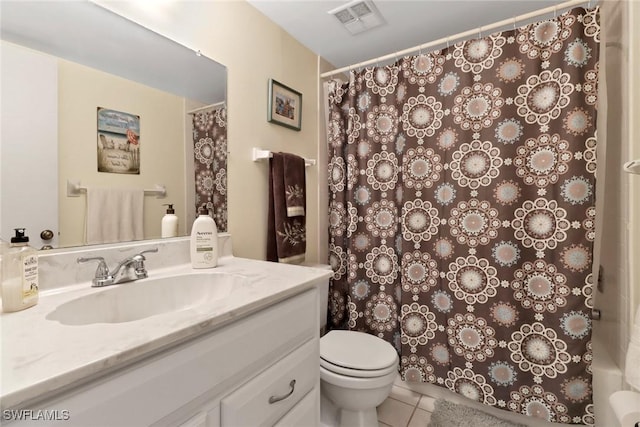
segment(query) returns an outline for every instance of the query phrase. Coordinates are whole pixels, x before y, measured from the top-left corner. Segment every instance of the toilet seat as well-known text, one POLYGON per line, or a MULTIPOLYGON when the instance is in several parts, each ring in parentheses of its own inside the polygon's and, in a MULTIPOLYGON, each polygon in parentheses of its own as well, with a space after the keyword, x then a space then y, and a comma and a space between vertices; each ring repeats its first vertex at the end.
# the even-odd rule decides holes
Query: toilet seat
POLYGON ((360 332, 352 331, 332 330, 320 339, 320 367, 337 374, 357 378, 371 378, 385 376, 397 370, 398 355, 394 347, 387 342, 375 336, 360 332))
POLYGON ((397 370, 396 362, 385 369, 373 370, 363 370, 348 368, 333 364, 325 359, 321 358, 320 361, 320 366, 323 368, 336 374, 356 378, 367 378, 380 377, 388 374, 397 370))

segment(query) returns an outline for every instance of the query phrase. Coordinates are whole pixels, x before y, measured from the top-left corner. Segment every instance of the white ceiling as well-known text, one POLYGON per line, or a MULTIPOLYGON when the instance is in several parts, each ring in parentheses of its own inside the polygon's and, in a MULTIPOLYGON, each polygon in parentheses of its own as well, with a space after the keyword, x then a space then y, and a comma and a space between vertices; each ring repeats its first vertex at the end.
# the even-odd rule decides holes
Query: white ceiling
POLYGON ((381 26, 352 36, 339 22, 336 18, 326 12, 349 2, 336 0, 248 0, 248 2, 281 27, 308 48, 328 61, 338 68, 375 58, 456 34, 547 7, 561 4, 563 0, 375 0, 373 2, 382 15, 386 23, 381 26))

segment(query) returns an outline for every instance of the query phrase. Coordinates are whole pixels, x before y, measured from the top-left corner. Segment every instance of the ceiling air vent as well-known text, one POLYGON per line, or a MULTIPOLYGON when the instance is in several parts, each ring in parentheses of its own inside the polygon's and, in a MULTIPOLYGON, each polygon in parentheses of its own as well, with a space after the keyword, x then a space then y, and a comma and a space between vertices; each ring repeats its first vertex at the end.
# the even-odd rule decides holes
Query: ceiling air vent
POLYGON ((382 25, 384 21, 378 10, 371 1, 365 0, 355 0, 328 12, 336 17, 345 27, 351 34, 357 34, 372 28, 382 25))

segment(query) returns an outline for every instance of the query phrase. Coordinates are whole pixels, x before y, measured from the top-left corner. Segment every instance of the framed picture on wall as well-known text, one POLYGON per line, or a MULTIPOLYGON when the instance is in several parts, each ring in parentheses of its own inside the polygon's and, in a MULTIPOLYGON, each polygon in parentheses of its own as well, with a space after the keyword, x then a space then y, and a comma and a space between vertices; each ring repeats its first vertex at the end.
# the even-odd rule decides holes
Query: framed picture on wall
POLYGON ((280 83, 273 79, 269 79, 269 91, 268 122, 274 123, 283 126, 299 131, 301 130, 301 114, 302 94, 287 86, 280 83))
POLYGON ((140 116, 124 112, 108 109, 101 107, 97 107, 97 156, 98 172, 129 174, 140 174, 140 116))

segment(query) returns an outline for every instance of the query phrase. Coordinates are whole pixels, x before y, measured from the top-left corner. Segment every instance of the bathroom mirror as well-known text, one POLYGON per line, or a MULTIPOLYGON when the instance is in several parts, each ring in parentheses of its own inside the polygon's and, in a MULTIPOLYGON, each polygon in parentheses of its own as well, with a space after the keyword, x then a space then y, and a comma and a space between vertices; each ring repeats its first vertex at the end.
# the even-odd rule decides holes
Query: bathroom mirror
MULTIPOLYGON (((67 194, 67 181, 93 186, 154 189, 157 184, 166 187, 166 196, 162 199, 150 194, 144 197, 144 239, 160 238, 161 220, 166 210, 163 204, 172 202, 180 219, 179 236, 188 234, 195 215, 196 198, 192 128, 193 114, 202 114, 201 106, 226 106, 226 67, 200 53, 168 39, 91 2, 63 2, 21 1, 0 3, 0 29, 3 51, 13 50, 19 58, 23 51, 54 59, 52 69, 29 62, 14 68, 34 95, 30 102, 21 91, 12 95, 25 104, 15 112, 6 81, 11 75, 3 69, 1 171, 2 201, 0 207, 0 238, 8 241, 15 227, 27 227, 34 248, 50 243, 54 248, 83 245, 86 193, 71 198, 67 194), (102 148, 98 142, 96 114, 101 107, 139 117, 139 174, 97 172, 97 150, 102 148), (54 239, 41 241, 40 232, 47 229, 54 231, 54 239), (171 132, 163 130, 166 123, 175 121, 171 132), (17 130, 9 132, 11 125, 17 130)), ((217 167, 226 169, 227 140, 225 134, 224 159, 217 158, 217 167)))

